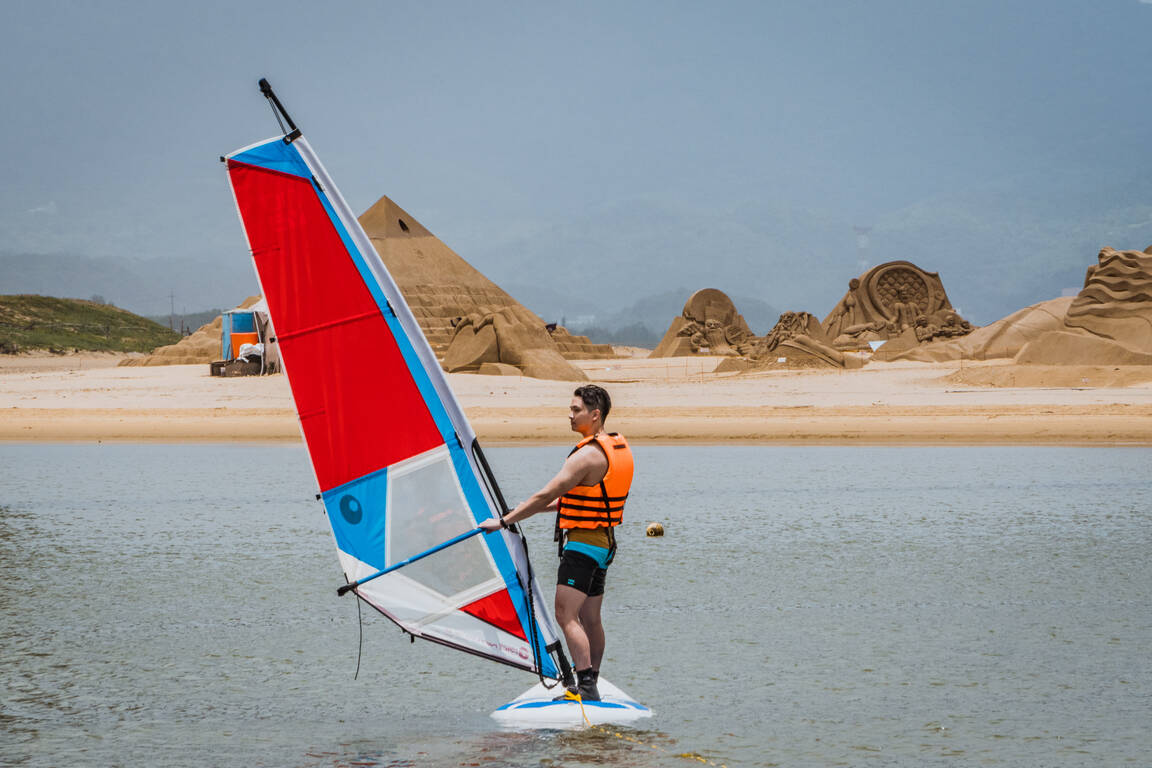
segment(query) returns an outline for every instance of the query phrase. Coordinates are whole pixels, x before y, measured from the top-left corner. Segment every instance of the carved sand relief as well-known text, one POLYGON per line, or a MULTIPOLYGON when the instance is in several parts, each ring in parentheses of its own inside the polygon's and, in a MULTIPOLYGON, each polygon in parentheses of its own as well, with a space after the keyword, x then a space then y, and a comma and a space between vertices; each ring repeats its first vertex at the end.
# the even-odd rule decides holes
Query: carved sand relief
POLYGON ((717 289, 707 288, 693 293, 686 302, 680 316, 674 318, 660 343, 649 357, 671 357, 695 355, 743 356, 751 352, 757 340, 727 294, 717 289))

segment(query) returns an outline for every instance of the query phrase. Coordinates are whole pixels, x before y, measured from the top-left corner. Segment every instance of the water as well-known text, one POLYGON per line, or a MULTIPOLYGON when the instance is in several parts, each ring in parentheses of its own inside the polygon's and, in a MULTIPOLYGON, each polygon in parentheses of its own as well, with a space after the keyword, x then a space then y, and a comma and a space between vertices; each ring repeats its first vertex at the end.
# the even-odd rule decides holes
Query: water
MULTIPOLYGON (((605 676, 654 709, 657 716, 642 730, 502 733, 486 715, 533 684, 531 676, 423 642, 411 644, 387 619, 364 613, 363 660, 357 680, 357 604, 334 593, 341 579, 304 450, 296 445, 111 445, 0 445, 0 692, 0 763, 22 765, 458 766, 700 766, 684 752, 727 766, 932 765, 1067 766, 1148 765, 1152 747, 1147 725, 1152 708, 1152 518, 1151 450, 1134 448, 639 447, 638 476, 607 587, 605 676), (644 537, 650 519, 664 522, 665 538, 644 537)), ((511 501, 536 489, 562 461, 565 448, 490 448, 489 455, 511 501)), ((547 581, 555 568, 550 519, 529 520, 534 560, 547 581)))

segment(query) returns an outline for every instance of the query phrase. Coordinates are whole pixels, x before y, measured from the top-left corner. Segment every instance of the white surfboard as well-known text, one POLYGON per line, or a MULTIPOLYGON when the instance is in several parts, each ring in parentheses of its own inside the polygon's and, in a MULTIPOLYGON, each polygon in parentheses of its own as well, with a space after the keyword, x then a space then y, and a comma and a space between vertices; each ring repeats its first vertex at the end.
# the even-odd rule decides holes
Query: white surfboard
POLYGON ((553 701, 554 697, 564 692, 560 685, 547 690, 542 684, 538 684, 492 713, 491 717, 503 725, 515 728, 553 728, 562 729, 577 728, 592 724, 616 724, 627 725, 652 716, 651 710, 633 699, 607 680, 601 678, 596 685, 602 697, 600 701, 590 701, 578 702, 573 700, 553 701))

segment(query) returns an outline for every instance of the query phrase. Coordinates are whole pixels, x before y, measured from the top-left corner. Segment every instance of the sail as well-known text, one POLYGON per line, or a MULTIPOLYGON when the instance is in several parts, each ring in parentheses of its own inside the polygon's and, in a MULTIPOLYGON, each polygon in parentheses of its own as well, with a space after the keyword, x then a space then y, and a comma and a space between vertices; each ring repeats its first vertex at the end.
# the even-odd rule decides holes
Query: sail
MULTIPOLYGON (((479 521, 498 515, 504 506, 472 430, 418 324, 373 246, 305 139, 295 132, 236 151, 225 158, 230 182, 268 310, 345 578, 357 582, 475 529, 479 521)), ((558 648, 557 632, 531 571, 524 540, 514 531, 466 536, 461 542, 354 587, 356 594, 413 635, 555 678, 560 676, 548 647, 558 648)))

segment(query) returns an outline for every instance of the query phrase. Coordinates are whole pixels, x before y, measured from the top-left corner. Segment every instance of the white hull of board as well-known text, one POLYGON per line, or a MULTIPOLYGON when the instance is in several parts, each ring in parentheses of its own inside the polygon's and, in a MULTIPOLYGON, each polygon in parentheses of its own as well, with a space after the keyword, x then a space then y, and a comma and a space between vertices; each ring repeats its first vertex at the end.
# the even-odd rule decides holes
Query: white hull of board
POLYGON ((490 716, 505 727, 535 729, 565 729, 604 724, 628 725, 652 716, 651 710, 633 699, 607 680, 601 678, 597 686, 602 698, 598 702, 552 701, 553 698, 564 691, 559 685, 548 690, 541 684, 536 685, 517 698, 493 712, 490 716))

